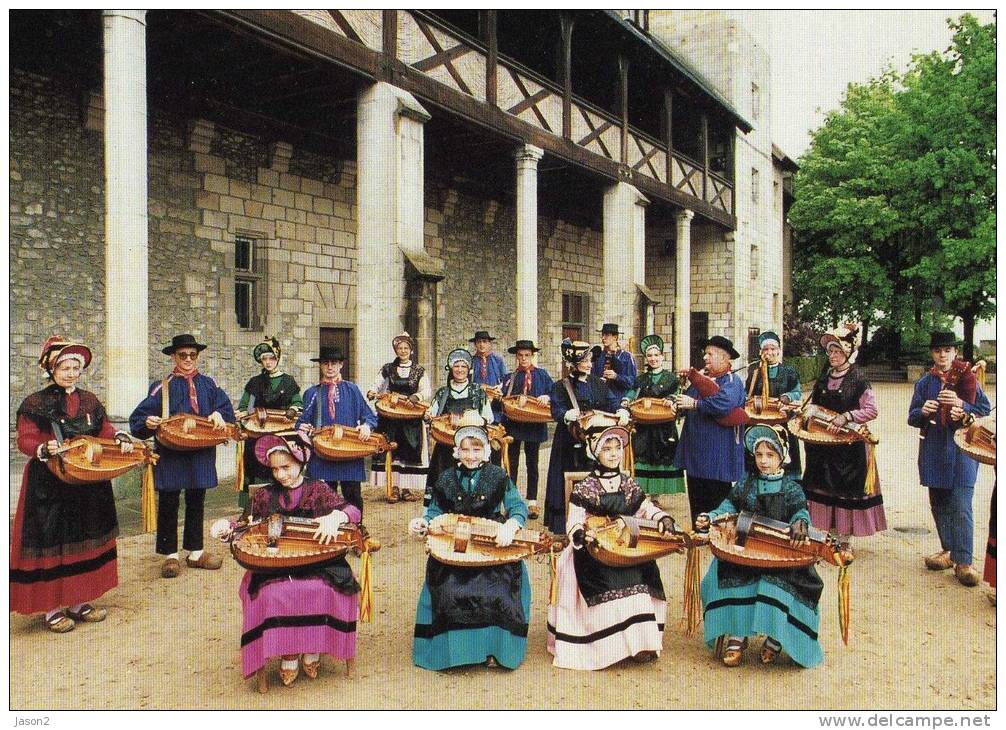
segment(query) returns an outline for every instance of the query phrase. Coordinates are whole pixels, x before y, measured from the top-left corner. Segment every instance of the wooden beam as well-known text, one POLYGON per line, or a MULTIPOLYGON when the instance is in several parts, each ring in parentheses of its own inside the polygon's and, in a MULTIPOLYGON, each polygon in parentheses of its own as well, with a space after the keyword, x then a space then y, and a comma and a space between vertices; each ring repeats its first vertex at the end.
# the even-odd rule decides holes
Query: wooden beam
POLYGON ((484 41, 487 47, 486 72, 486 103, 491 106, 497 106, 497 82, 498 60, 497 15, 497 10, 480 11, 483 13, 484 41))
POLYGON ((664 89, 663 107, 665 130, 664 141, 666 149, 666 181, 668 186, 672 186, 673 155, 673 92, 668 88, 664 89))
POLYGON ((390 82, 393 81, 393 76, 394 62, 397 58, 398 14, 398 10, 382 10, 382 50, 384 57, 383 67, 385 79, 390 82))
POLYGON ((703 177, 702 182, 702 199, 704 203, 707 199, 707 193, 709 174, 709 145, 708 122, 708 116, 704 110, 701 114, 702 156, 703 177))
POLYGON ((573 16, 566 12, 560 12, 561 47, 561 60, 560 77, 562 81, 563 91, 562 126, 562 136, 567 139, 571 139, 572 97, 571 54, 571 39, 574 21, 573 16))
POLYGON ((620 101, 621 135, 620 156, 620 160, 623 165, 628 163, 628 142, 629 130, 628 107, 628 82, 629 60, 621 54, 618 58, 620 101))

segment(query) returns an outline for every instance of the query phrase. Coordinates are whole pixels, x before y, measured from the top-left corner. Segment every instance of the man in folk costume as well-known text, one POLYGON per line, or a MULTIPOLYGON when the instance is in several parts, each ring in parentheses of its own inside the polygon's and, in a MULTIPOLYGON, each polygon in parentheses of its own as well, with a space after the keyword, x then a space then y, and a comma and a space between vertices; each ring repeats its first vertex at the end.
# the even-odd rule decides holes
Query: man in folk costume
POLYGON ((731 362, 740 356, 729 339, 716 335, 700 343, 704 349, 703 357, 705 375, 714 380, 719 389, 715 394, 702 398, 696 385, 690 385, 683 394, 676 397, 678 410, 685 412, 685 420, 674 459, 674 466, 685 470, 690 511, 693 521, 701 513, 710 511, 719 505, 729 492, 733 483, 744 476, 744 450, 742 425, 729 425, 729 417, 745 405, 746 395, 742 381, 731 369, 731 362))
POLYGON ((498 386, 502 383, 507 374, 506 364, 503 358, 493 351, 493 343, 496 338, 491 337, 487 331, 480 330, 468 341, 475 346, 475 352, 472 358, 472 376, 474 383, 479 385, 498 386))
POLYGON ((614 396, 620 403, 626 392, 635 385, 637 374, 637 368, 632 355, 621 347, 619 340, 620 335, 618 325, 611 323, 604 323, 600 331, 602 345, 599 352, 595 353, 591 371, 593 375, 603 379, 614 396))
POLYGON ((952 332, 939 331, 931 333, 930 352, 935 366, 916 382, 908 414, 908 425, 920 429, 918 464, 920 483, 929 489, 929 501, 941 544, 941 551, 925 558, 925 565, 931 570, 943 570, 953 567, 956 578, 963 585, 972 587, 980 583, 980 576, 972 565, 974 524, 972 502, 979 463, 963 453, 954 440, 954 433, 961 428, 965 413, 980 417, 990 414, 990 402, 978 384, 962 397, 952 388, 945 388, 944 383, 957 356, 957 340, 952 332))
MULTIPOLYGON (((538 470, 539 445, 547 439, 547 426, 543 423, 528 423, 513 421, 503 415, 500 420, 513 441, 508 447, 511 479, 516 483, 522 446, 526 457, 527 483, 526 497, 528 504, 529 519, 538 519, 537 497, 539 477, 538 470)), ((534 356, 539 350, 531 340, 518 340, 513 347, 508 348, 508 352, 516 357, 517 369, 504 377, 501 387, 504 396, 521 395, 536 399, 544 405, 548 405, 554 382, 546 370, 535 365, 534 356)))
MULTIPOLYGON (((799 403, 802 396, 800 378, 795 368, 783 362, 780 336, 772 331, 764 331, 758 338, 761 358, 767 363, 769 394, 769 398, 778 398, 781 404, 799 403)), ((802 471, 799 442, 793 434, 788 432, 787 443, 789 462, 785 466, 786 473, 797 478, 801 476, 802 471)), ((750 368, 746 385, 747 392, 751 394, 753 385, 753 395, 758 396, 763 392, 761 365, 755 365, 750 368)), ((746 457, 747 472, 753 473, 754 469, 753 459, 746 457)))
MULTIPOLYGON (((305 407, 295 426, 308 442, 314 432, 331 424, 357 428, 362 439, 367 441, 377 424, 377 416, 367 404, 365 398, 357 385, 342 378, 342 371, 346 358, 339 348, 322 346, 319 356, 310 360, 319 363, 320 383, 307 389, 304 398, 305 407)), ((363 514, 361 483, 366 477, 363 459, 343 461, 332 461, 324 458, 315 451, 308 462, 306 473, 310 479, 326 481, 335 492, 341 487, 343 497, 363 514)))
MULTIPOLYGON (((247 381, 238 405, 238 410, 244 414, 259 408, 287 410, 290 418, 294 418, 296 411, 303 407, 303 399, 299 385, 292 376, 283 372, 279 365, 282 352, 279 341, 274 337, 269 337, 255 346, 252 353, 255 360, 262 368, 261 372, 247 381)), ((245 441, 244 452, 244 484, 240 485, 239 505, 244 508, 248 503, 248 484, 268 483, 272 477, 270 469, 262 465, 255 455, 255 443, 257 439, 250 438, 245 441)))
MULTIPOLYGON (((806 463, 802 482, 806 495, 813 526, 826 531, 835 531, 846 543, 851 536, 868 536, 887 529, 886 518, 875 461, 863 441, 840 445, 822 445, 805 442, 806 463)), ((856 365, 859 331, 856 324, 847 324, 821 336, 820 343, 828 358, 828 364, 816 382, 809 402, 836 412, 827 428, 836 434, 849 423, 864 424, 878 417, 876 398, 869 382, 856 365)))
POLYGON ((629 418, 628 410, 619 408, 620 399, 613 394, 603 379, 591 374, 591 358, 600 352, 600 348, 583 341, 574 341, 567 338, 562 341, 561 354, 570 371, 568 375, 553 384, 551 399, 552 418, 557 422, 553 439, 547 475, 545 510, 545 522, 547 529, 557 534, 564 532, 566 523, 565 476, 567 472, 588 471, 591 467, 584 443, 575 440, 568 427, 588 410, 598 410, 618 414, 620 426, 627 425, 629 418))
MULTIPOLYGON (((157 494, 157 524, 156 553, 167 557, 160 570, 163 578, 176 577, 180 571, 177 542, 177 524, 180 495, 184 491, 185 501, 183 548, 189 552, 185 562, 189 567, 215 570, 221 567, 221 558, 204 551, 203 523, 205 491, 217 486, 216 461, 216 446, 194 451, 178 451, 169 449, 158 443, 159 462, 153 467, 154 483, 157 494)), ((191 334, 174 335, 171 344, 161 350, 173 359, 174 368, 165 380, 152 383, 147 397, 136 406, 129 420, 131 434, 139 438, 151 438, 161 422, 165 398, 168 416, 191 414, 207 417, 217 428, 223 429, 226 423, 235 423, 233 407, 227 395, 211 378, 198 372, 197 363, 200 354, 207 346, 198 342, 191 334)))

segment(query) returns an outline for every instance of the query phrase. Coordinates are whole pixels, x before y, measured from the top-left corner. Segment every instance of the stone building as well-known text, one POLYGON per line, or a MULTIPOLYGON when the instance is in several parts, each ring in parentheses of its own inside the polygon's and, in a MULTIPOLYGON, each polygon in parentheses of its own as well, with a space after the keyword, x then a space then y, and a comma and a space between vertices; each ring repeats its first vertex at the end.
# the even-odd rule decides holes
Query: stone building
POLYGON ((348 376, 367 385, 393 355, 389 341, 404 328, 418 337, 420 361, 442 382, 444 356, 478 329, 488 329, 504 347, 520 336, 541 343, 540 364, 557 374, 562 336, 593 338, 602 321, 619 322, 633 344, 652 329, 663 335, 678 366, 695 357, 697 338, 724 332, 742 347, 751 331, 780 326, 782 313, 782 202, 770 148, 767 59, 734 28, 724 53, 690 52, 716 42, 710 19, 681 22, 677 13, 592 11, 11 11, 10 62, 11 411, 42 381, 35 364, 41 341, 54 332, 88 342, 96 355, 83 383, 103 399, 114 418, 124 418, 169 364, 159 350, 173 334, 188 331, 210 345, 199 365, 236 399, 256 368, 249 351, 265 335, 276 335, 285 345, 284 367, 306 387, 317 375, 309 360, 325 342, 349 349, 348 376))

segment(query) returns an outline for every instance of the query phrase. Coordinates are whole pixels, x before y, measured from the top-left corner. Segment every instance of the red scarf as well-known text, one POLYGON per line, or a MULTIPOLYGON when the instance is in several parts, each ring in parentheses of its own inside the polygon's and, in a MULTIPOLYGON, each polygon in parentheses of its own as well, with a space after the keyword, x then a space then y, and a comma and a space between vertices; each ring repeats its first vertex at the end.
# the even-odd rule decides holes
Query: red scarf
POLYGON ((731 363, 732 362, 728 361, 720 370, 714 371, 711 367, 707 369, 707 375, 712 378, 717 378, 727 373, 731 370, 731 363))
POLYGON ((171 373, 172 377, 179 377, 187 381, 188 385, 188 392, 190 405, 193 413, 197 415, 200 413, 196 390, 194 383, 194 378, 200 373, 195 369, 189 373, 183 373, 176 366, 171 373))
POLYGON ((532 380, 533 372, 535 368, 534 364, 531 364, 525 368, 521 367, 516 368, 520 372, 524 372, 525 376, 523 386, 523 394, 528 396, 532 380))
POLYGON ((482 382, 486 382, 487 378, 487 368, 488 354, 484 355, 478 354, 477 356, 481 362, 480 363, 480 370, 482 382))
POLYGON ((334 422, 336 414, 336 404, 339 400, 339 392, 338 385, 342 380, 341 373, 332 380, 326 379, 321 380, 321 385, 329 385, 327 401, 329 416, 334 422))

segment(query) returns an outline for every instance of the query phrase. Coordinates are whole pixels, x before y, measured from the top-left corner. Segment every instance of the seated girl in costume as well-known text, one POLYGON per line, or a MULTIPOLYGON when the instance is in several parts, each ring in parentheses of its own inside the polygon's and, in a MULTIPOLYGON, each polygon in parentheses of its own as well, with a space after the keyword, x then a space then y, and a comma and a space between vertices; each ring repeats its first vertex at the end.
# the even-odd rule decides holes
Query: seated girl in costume
MULTIPOLYGON (((425 581, 418 601, 414 634, 413 661, 418 666, 433 670, 482 663, 514 669, 524 660, 531 604, 531 592, 527 569, 522 561, 484 567, 458 567, 439 562, 431 555, 427 562, 425 581)), ((442 472, 428 494, 428 504, 422 516, 411 521, 408 529, 415 535, 425 535, 431 520, 442 514, 453 513, 485 518, 501 522, 495 543, 501 547, 509 546, 527 519, 527 508, 506 471, 490 462, 490 444, 483 420, 476 411, 468 411, 462 417, 454 437, 454 462, 442 472)))
POLYGON ((554 656, 553 665, 562 668, 592 670, 601 669, 629 657, 642 661, 655 660, 661 651, 666 612, 665 592, 655 560, 629 567, 610 567, 596 560, 585 547, 585 522, 588 516, 616 517, 626 515, 659 522, 661 532, 674 531, 673 519, 649 500, 635 480, 619 470, 629 435, 626 429, 616 425, 588 438, 589 455, 596 462, 588 477, 574 485, 569 502, 566 529, 572 541, 559 556, 557 567, 557 602, 549 608, 547 648, 554 656))
MULTIPOLYGON (((799 666, 812 667, 822 662, 823 652, 818 640, 819 616, 818 604, 824 586, 813 564, 800 568, 767 570, 739 565, 714 558, 700 586, 704 613, 704 638, 707 645, 718 650, 725 645, 721 661, 728 666, 739 666, 750 635, 766 634, 759 660, 764 664, 774 663, 783 648, 799 666)), ((745 448, 753 454, 757 472, 736 483, 725 500, 714 511, 697 515, 694 526, 704 532, 717 517, 746 511, 789 524, 791 545, 807 542, 810 517, 804 493, 799 483, 783 471, 789 460, 787 440, 783 431, 762 424, 748 428, 745 437, 745 448)))
MULTIPOLYGON (((344 557, 322 566, 292 569, 289 574, 246 572, 239 587, 243 613, 241 644, 242 670, 245 679, 256 673, 259 693, 267 692, 265 664, 272 657, 281 656, 280 679, 285 686, 293 685, 301 668, 312 680, 318 676, 321 653, 347 662, 347 674, 351 673, 356 651, 356 624, 359 613, 359 585, 344 557)), ((273 514, 314 519, 319 525, 313 537, 323 544, 335 539, 342 524, 360 522, 359 510, 339 495, 324 481, 305 479, 304 468, 310 457, 310 449, 272 434, 259 438, 255 445, 255 455, 259 462, 271 469, 273 482, 257 491, 251 499, 251 518, 266 519, 273 514)), ((224 540, 229 538, 234 526, 226 520, 218 520, 211 528, 211 535, 224 540)))

